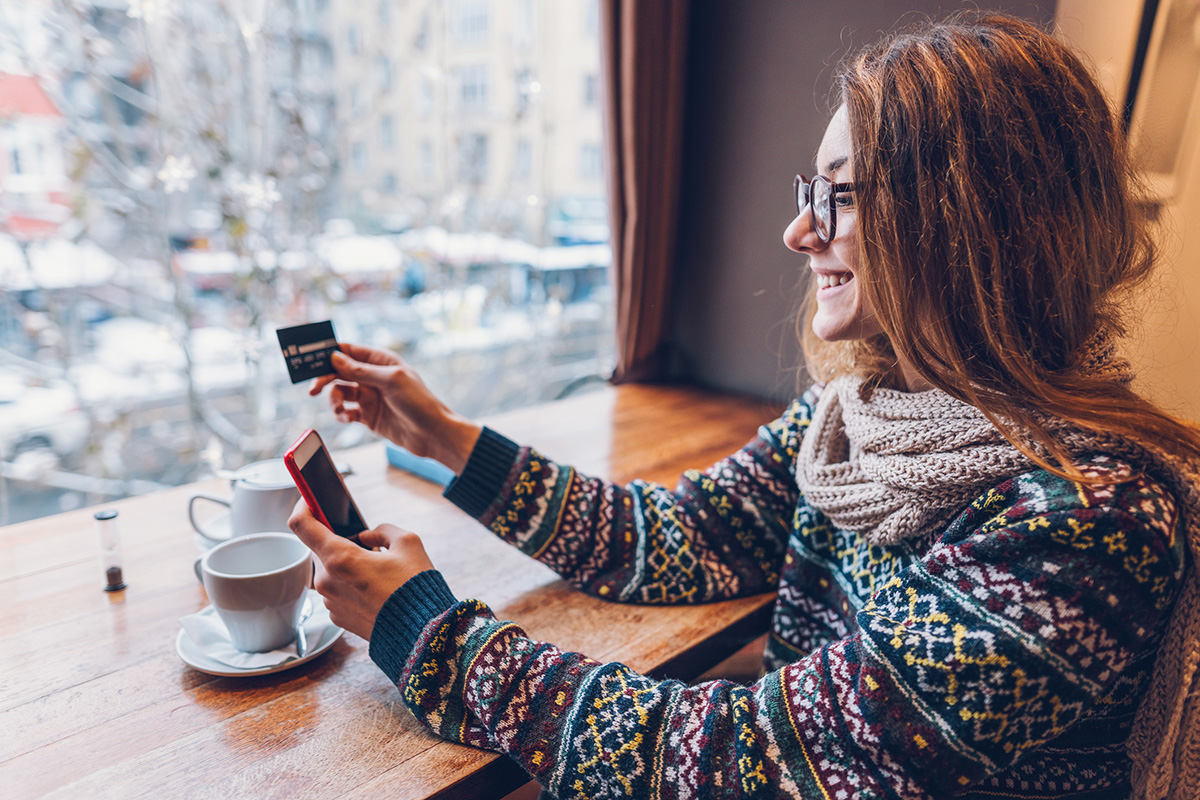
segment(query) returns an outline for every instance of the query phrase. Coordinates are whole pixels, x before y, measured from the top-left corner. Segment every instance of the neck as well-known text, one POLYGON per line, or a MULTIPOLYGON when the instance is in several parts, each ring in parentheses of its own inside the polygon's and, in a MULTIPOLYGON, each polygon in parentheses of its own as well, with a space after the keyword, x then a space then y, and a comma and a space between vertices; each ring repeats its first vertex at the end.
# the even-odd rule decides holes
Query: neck
POLYGON ((899 364, 904 390, 910 392, 918 392, 936 388, 933 385, 920 376, 910 362, 900 357, 899 364))

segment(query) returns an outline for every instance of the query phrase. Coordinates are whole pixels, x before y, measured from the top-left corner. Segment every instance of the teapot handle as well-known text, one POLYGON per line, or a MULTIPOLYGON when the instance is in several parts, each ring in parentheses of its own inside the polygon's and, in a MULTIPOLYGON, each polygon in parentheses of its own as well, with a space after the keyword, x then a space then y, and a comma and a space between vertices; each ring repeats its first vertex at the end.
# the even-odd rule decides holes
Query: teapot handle
POLYGON ((198 523, 195 517, 194 510, 194 504, 196 500, 201 499, 216 503, 231 509, 231 501, 227 499, 201 493, 198 493, 191 496, 188 503, 188 518, 195 531, 203 537, 212 541, 221 541, 224 539, 217 539, 209 535, 198 523))

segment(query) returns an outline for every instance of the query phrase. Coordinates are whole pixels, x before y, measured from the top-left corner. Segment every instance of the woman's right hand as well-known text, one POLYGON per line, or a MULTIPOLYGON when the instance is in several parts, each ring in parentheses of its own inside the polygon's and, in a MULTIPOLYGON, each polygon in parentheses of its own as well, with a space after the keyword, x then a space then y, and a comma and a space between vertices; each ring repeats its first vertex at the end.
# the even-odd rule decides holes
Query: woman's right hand
POLYGON ((333 355, 332 364, 336 374, 318 378, 308 392, 313 396, 319 395, 326 386, 331 386, 329 402, 339 422, 361 422, 371 430, 419 456, 434 458, 459 474, 468 459, 482 428, 452 411, 433 395, 413 369, 398 355, 389 351, 343 342, 333 355))

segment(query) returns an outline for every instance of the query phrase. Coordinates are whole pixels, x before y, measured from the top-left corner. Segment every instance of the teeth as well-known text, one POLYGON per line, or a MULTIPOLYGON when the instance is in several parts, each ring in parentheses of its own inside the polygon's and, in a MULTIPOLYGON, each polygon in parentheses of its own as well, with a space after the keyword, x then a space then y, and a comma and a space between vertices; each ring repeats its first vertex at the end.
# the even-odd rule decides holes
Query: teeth
POLYGON ((844 273, 836 275, 815 274, 817 284, 819 288, 828 288, 845 284, 852 279, 852 275, 848 273, 844 273))

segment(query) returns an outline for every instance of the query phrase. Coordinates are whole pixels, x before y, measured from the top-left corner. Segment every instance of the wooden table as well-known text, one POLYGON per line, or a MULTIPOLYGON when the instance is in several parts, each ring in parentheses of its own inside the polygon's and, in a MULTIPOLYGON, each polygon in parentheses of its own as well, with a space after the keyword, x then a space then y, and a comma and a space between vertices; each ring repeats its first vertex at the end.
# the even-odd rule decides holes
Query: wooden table
MULTIPOLYGON (((500 797, 529 780, 508 758, 441 741, 420 728, 382 672, 369 660, 366 642, 348 633, 318 659, 272 676, 225 678, 200 673, 183 664, 174 650, 180 619, 208 603, 191 565, 198 552, 186 515, 186 498, 196 490, 228 493, 228 483, 214 480, 109 504, 118 510, 128 589, 113 594, 103 592, 97 536, 87 509, 0 528, 0 794, 9 800, 28 797, 97 798, 427 798, 500 797)), ((340 454, 356 470, 346 481, 368 520, 401 524, 422 534, 430 555, 458 596, 485 599, 501 618, 519 621, 531 636, 653 674, 690 678, 765 629, 772 594, 687 608, 619 605, 587 597, 501 541, 440 497, 440 487, 387 466, 378 442, 340 454)), ((622 482, 638 477, 673 485, 682 469, 706 466, 743 445, 779 409, 751 400, 692 389, 628 385, 494 417, 491 426, 559 461, 622 482)))

